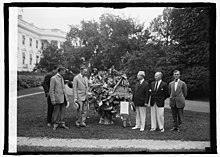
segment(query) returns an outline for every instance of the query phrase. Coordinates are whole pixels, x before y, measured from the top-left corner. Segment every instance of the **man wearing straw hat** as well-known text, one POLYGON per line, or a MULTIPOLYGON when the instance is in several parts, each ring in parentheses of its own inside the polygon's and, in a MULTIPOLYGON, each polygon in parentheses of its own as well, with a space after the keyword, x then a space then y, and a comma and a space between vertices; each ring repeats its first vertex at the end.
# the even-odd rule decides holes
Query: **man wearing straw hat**
POLYGON ((132 128, 133 130, 138 129, 140 129, 141 132, 143 132, 145 128, 146 112, 146 107, 148 103, 149 99, 149 86, 148 82, 144 80, 145 74, 145 72, 143 71, 139 71, 137 75, 138 82, 136 83, 135 88, 133 94, 132 100, 134 103, 136 110, 136 125, 132 128))

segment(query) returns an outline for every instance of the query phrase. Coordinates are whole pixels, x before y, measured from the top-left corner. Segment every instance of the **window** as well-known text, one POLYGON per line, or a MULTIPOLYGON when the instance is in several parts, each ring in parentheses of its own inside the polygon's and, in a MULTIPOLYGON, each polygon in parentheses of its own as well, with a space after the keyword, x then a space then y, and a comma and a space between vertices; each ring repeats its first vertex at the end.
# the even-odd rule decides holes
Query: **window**
POLYGON ((23 51, 22 56, 22 63, 25 64, 25 53, 23 51))
POLYGON ((45 48, 44 47, 44 43, 42 43, 42 45, 41 49, 45 48))
POLYGON ((30 54, 30 65, 32 65, 32 54, 30 54))
POLYGON ((25 45, 25 35, 22 35, 22 44, 25 45))
POLYGON ((38 48, 38 40, 36 40, 36 48, 38 48))
POLYGON ((36 64, 40 63, 39 62, 39 57, 40 56, 36 55, 36 64))
POLYGON ((30 38, 30 47, 32 47, 32 38, 30 38))

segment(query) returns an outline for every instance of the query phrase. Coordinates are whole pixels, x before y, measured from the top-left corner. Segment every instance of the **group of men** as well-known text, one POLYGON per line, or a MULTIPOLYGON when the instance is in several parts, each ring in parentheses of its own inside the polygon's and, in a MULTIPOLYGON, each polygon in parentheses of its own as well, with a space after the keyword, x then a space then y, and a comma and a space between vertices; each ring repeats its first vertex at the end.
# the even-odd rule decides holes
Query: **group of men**
MULTIPOLYGON (((147 81, 144 80, 145 75, 145 71, 139 71, 137 75, 138 81, 133 92, 133 96, 132 100, 135 106, 136 110, 136 125, 131 129, 140 129, 141 132, 145 130, 146 113, 146 109, 150 98, 151 114, 151 127, 150 131, 154 131, 158 128, 162 132, 164 132, 164 101, 170 96, 170 105, 174 122, 174 126, 171 130, 179 131, 183 118, 183 109, 185 105, 185 98, 187 95, 187 88, 186 83, 180 80, 180 71, 176 70, 173 73, 174 81, 170 82, 168 86, 162 79, 162 72, 155 72, 155 80, 149 85, 147 81)), ((61 66, 57 67, 54 67, 53 71, 45 76, 43 84, 42 83, 47 99, 48 108, 47 113, 47 124, 49 127, 53 125, 53 130, 56 130, 58 126, 61 126, 62 128, 69 129, 65 124, 64 119, 65 108, 69 108, 69 102, 64 83, 63 75, 65 72, 65 68, 61 66)), ((78 127, 89 127, 86 123, 86 116, 88 108, 88 103, 87 98, 90 84, 87 75, 87 69, 84 65, 80 70, 80 73, 74 77, 73 82, 73 96, 74 104, 78 105, 75 125, 78 127)))
POLYGON ((156 131, 158 128, 160 132, 164 132, 164 110, 165 100, 169 97, 170 97, 170 101, 169 103, 172 111, 172 115, 174 123, 174 125, 171 131, 180 131, 180 127, 182 123, 183 119, 183 110, 185 106, 185 98, 187 95, 187 86, 185 82, 181 80, 180 79, 180 71, 178 70, 174 70, 173 75, 174 77, 174 81, 170 82, 168 86, 163 80, 162 82, 162 76, 163 76, 162 72, 156 72, 154 78, 155 76, 155 81, 154 81, 149 85, 147 81, 144 80, 145 75, 145 71, 139 71, 137 75, 138 82, 136 83, 135 88, 133 94, 133 101, 136 108, 136 125, 131 129, 140 129, 140 131, 144 131, 145 127, 146 115, 146 108, 148 104, 150 98, 151 116, 151 127, 150 131, 156 131))
MULTIPOLYGON (((64 121, 65 109, 69 107, 69 102, 65 87, 63 76, 65 73, 65 68, 61 66, 57 67, 54 67, 52 72, 46 75, 43 83, 42 83, 47 99, 48 108, 47 113, 47 124, 49 127, 53 125, 53 130, 55 130, 60 126, 65 129, 69 129, 70 128, 66 126, 64 121)), ((87 77, 87 68, 85 67, 81 67, 80 72, 77 76, 74 77, 73 82, 73 93, 74 103, 78 103, 77 115, 76 126, 79 127, 87 127, 86 123, 85 123, 88 106, 87 98, 89 87, 89 82, 87 77)))

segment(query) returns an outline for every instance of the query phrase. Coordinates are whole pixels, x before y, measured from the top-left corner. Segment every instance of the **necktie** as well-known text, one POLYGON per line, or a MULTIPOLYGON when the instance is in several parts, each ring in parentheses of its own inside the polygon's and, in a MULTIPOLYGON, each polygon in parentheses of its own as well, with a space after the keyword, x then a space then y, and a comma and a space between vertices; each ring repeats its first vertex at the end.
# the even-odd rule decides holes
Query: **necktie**
POLYGON ((156 81, 156 84, 154 89, 156 92, 157 89, 158 81, 156 81))

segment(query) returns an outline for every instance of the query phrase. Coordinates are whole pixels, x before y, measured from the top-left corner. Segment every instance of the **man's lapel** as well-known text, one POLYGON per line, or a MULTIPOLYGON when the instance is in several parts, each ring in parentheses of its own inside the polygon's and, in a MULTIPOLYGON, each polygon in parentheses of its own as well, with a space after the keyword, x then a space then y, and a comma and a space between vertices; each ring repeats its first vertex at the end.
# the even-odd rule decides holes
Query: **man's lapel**
POLYGON ((164 82, 161 81, 159 86, 156 91, 159 91, 162 86, 162 83, 164 82))
POLYGON ((175 81, 172 82, 172 87, 171 87, 175 94, 176 91, 175 90, 175 81))

